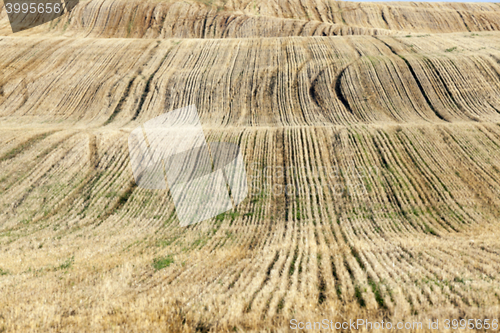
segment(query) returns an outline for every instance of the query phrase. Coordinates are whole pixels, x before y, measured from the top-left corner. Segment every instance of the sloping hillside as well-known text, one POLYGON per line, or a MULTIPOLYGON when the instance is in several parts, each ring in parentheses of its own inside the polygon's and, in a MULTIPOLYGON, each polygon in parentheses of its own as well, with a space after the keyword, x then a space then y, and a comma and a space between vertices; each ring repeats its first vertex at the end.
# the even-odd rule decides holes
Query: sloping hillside
POLYGON ((500 307, 500 223, 500 37, 497 4, 363 3, 295 0, 221 3, 142 1, 84 1, 62 20, 12 35, 4 11, 0 15, 0 248, 0 331, 243 331, 286 330, 292 318, 304 321, 368 319, 428 323, 428 319, 497 318, 500 307), (168 190, 147 190, 136 187, 129 161, 127 138, 132 129, 160 114, 192 104, 196 105, 208 140, 238 143, 245 160, 250 190, 249 197, 234 210, 189 227, 180 227, 168 190))
MULTIPOLYGON (((389 3, 364 3, 320 0, 238 1, 221 0, 155 1, 92 0, 80 2, 69 15, 64 16, 50 24, 17 35, 45 34, 84 37, 127 38, 241 38, 264 37, 362 35, 383 35, 401 33, 434 33, 492 31, 499 31, 500 5, 491 3, 478 4, 444 3, 389 3)), ((8 36, 11 32, 5 9, 0 16, 0 33, 8 36)))
POLYGON ((80 123, 95 126, 133 126, 163 113, 193 103, 197 105, 204 124, 208 126, 324 126, 361 124, 475 122, 499 120, 500 100, 500 34, 496 32, 482 33, 425 34, 387 37, 375 36, 198 40, 184 39, 153 40, 143 39, 85 39, 38 37, 5 37, 0 41, 3 52, 3 60, 0 103, 0 117, 17 122, 27 121, 80 123))

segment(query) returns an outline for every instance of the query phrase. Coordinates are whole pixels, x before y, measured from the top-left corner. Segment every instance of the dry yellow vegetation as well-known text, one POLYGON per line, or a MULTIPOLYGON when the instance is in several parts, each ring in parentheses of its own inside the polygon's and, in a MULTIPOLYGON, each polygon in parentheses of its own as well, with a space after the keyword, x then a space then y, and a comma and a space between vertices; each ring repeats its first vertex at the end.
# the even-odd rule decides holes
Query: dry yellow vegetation
MULTIPOLYGON (((250 0, 151 0, 147 1, 135 0, 82 0, 72 13, 43 26, 15 35, 20 36, 44 35, 51 33, 58 35, 79 37, 132 38, 232 38, 310 36, 360 35, 386 35, 400 32, 411 33, 436 33, 478 31, 497 31, 500 27, 500 6, 494 3, 423 3, 407 2, 363 3, 328 0, 268 0, 264 1, 250 0)), ((4 19, 0 24, 0 33, 4 35, 12 34, 8 21, 4 19)), ((3 9, 0 18, 7 16, 3 9)))
POLYGON ((0 332, 56 331, 60 332, 93 331, 289 331, 289 320, 356 319, 427 322, 431 318, 498 318, 500 311, 500 46, 500 6, 496 4, 364 3, 325 1, 153 1, 92 1, 82 1, 71 14, 42 26, 12 35, 4 9, 0 16, 0 332), (236 210, 188 227, 180 227, 168 191, 140 189, 135 185, 128 157, 127 137, 131 130, 157 115, 195 103, 208 140, 239 143, 245 158, 251 194, 236 210))

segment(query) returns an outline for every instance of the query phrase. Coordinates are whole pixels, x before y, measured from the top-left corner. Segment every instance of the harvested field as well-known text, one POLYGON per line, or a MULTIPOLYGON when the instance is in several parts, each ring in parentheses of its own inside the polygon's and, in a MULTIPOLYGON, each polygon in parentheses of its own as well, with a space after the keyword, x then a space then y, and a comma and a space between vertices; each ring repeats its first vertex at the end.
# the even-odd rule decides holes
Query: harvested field
MULTIPOLYGON (((232 38, 310 36, 365 35, 382 35, 402 33, 436 33, 490 31, 499 31, 500 5, 493 3, 422 3, 408 2, 362 3, 326 0, 278 0, 256 1, 221 0, 187 0, 183 1, 167 0, 160 1, 118 0, 89 0, 81 2, 72 12, 49 24, 21 33, 15 36, 56 35, 86 37, 126 38, 232 38)), ((4 18, 0 25, 0 33, 7 35, 12 34, 5 12, 3 9, 0 18, 4 18)))
POLYGON ((500 319, 500 32, 500 6, 496 4, 368 3, 318 1, 212 2, 181 1, 94 1, 81 2, 70 15, 30 30, 12 35, 4 9, 0 15, 0 288, 0 331, 170 331, 289 331, 291 318, 303 321, 367 319, 427 323, 431 319, 500 319), (238 143, 245 160, 251 193, 236 209, 189 227, 180 227, 169 191, 137 188, 130 165, 127 138, 133 129, 157 115, 192 104, 197 107, 207 140, 238 143))

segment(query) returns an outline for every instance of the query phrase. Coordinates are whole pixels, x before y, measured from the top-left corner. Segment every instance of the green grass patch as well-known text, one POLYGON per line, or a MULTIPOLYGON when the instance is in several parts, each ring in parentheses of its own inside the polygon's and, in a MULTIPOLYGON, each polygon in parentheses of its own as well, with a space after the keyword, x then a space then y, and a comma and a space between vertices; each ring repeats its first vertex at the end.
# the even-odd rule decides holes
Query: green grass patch
POLYGON ((368 281, 368 282, 371 287, 372 291, 374 294, 376 301, 381 308, 386 308, 383 297, 382 298, 382 293, 380 289, 379 283, 378 283, 373 280, 369 278, 368 281))
POLYGON ((156 258, 153 261, 153 268, 156 270, 154 271, 158 271, 165 268, 170 266, 174 261, 172 255, 167 255, 169 256, 156 258))
POLYGON ((72 266, 74 262, 74 256, 73 256, 70 258, 66 259, 64 263, 63 263, 54 269, 56 270, 66 270, 72 267, 72 266))
POLYGON ((425 223, 424 222, 425 232, 431 234, 435 236, 438 236, 438 234, 430 227, 425 223))
MULTIPOLYGON (((366 304, 364 298, 362 296, 362 292, 360 286, 356 285, 355 288, 355 296, 358 301, 359 305, 362 307, 366 307, 366 304)), ((366 289, 363 291, 366 292, 366 289)))

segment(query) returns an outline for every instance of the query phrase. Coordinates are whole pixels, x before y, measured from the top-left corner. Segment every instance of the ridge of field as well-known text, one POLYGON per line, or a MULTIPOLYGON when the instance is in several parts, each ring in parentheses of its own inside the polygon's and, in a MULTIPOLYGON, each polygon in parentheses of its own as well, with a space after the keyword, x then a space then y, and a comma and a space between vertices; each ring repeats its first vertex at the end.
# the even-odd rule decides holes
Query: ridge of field
POLYGON ((1 20, 0 100, 0 332, 21 331, 93 332, 97 331, 180 332, 286 331, 291 318, 305 321, 369 319, 373 321, 424 322, 424 332, 429 319, 499 318, 500 294, 500 32, 470 30, 496 30, 496 4, 385 3, 381 4, 355 4, 359 10, 335 12, 354 3, 320 2, 226 2, 221 10, 201 3, 127 2, 80 2, 65 30, 67 19, 7 37, 5 17, 1 20), (131 130, 162 113, 192 104, 196 105, 207 140, 237 143, 245 160, 250 194, 236 209, 190 227, 180 227, 168 190, 147 190, 136 187, 129 162, 128 137, 131 130), (254 8, 278 31, 286 20, 311 24, 352 24, 368 34, 379 34, 378 28, 394 36, 309 36, 317 33, 283 29, 291 37, 192 39, 184 37, 252 37, 260 21, 200 34, 190 20, 184 28, 179 13, 205 21, 208 13, 221 22, 226 13, 253 16, 245 21, 260 20, 254 8), (163 17, 170 12, 179 31, 168 34, 163 25, 137 24, 128 11, 136 12, 136 17, 163 17), (424 19, 439 18, 444 24, 426 24, 424 19), (393 15, 385 29, 379 18, 393 15), (407 28, 420 33, 401 34, 407 28), (109 19, 116 9, 116 21, 109 19), (161 39, 178 33, 177 38, 161 39))
POLYGON ((0 120, 13 120, 18 125, 25 123, 63 123, 98 127, 103 125, 131 127, 168 111, 192 104, 197 106, 204 125, 209 127, 232 126, 327 126, 360 124, 429 123, 476 121, 498 122, 500 113, 500 33, 495 32, 401 36, 374 36, 196 40, 98 39, 3 37, 0 41, 2 52, 0 87, 0 120))
MULTIPOLYGON (((291 0, 279 1, 154 1, 92 0, 81 1, 73 11, 56 20, 25 32, 16 33, 16 36, 32 36, 36 33, 43 35, 59 35, 79 37, 132 38, 232 38, 310 36, 359 35, 385 35, 399 33, 442 33, 455 32, 496 31, 500 30, 500 5, 492 3, 423 3, 409 2, 367 3, 319 0, 295 1, 291 0)), ((1 5, 0 18, 0 35, 12 35, 6 12, 1 5)))

